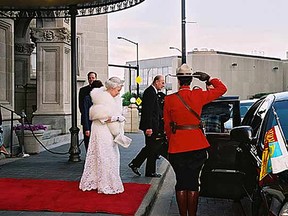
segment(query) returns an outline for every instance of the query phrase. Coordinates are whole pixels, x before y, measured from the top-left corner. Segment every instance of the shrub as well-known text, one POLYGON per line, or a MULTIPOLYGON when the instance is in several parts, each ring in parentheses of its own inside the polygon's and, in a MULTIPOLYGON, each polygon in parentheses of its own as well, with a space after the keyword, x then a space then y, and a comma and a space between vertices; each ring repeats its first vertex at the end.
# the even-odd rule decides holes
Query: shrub
POLYGON ((125 93, 121 96, 123 98, 122 105, 125 106, 129 106, 131 104, 130 100, 133 96, 134 97, 136 98, 136 94, 135 93, 127 92, 125 93))

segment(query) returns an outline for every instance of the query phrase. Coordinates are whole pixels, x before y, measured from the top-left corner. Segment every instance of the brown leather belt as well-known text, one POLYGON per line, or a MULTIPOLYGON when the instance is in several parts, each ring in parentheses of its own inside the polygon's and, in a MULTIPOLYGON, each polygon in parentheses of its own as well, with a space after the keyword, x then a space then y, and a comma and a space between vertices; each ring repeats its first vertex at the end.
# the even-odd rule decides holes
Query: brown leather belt
POLYGON ((171 131, 174 135, 175 134, 177 130, 190 130, 202 128, 202 124, 201 123, 197 125, 193 124, 189 125, 177 125, 177 123, 172 121, 170 123, 171 131))
POLYGON ((200 127, 199 123, 198 125, 175 125, 175 129, 178 130, 188 130, 199 129, 200 127))

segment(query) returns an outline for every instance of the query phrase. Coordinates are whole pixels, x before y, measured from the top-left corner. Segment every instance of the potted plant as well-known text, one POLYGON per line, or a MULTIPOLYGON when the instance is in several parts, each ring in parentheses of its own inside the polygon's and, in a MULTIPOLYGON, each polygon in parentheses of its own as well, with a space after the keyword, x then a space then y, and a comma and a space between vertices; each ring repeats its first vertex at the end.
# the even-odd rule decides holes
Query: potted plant
POLYGON ((45 125, 41 124, 27 124, 21 125, 23 124, 16 124, 18 125, 14 126, 14 130, 18 138, 20 145, 24 144, 24 149, 25 153, 30 154, 36 154, 40 152, 40 147, 39 140, 41 143, 44 132, 47 128, 45 125))

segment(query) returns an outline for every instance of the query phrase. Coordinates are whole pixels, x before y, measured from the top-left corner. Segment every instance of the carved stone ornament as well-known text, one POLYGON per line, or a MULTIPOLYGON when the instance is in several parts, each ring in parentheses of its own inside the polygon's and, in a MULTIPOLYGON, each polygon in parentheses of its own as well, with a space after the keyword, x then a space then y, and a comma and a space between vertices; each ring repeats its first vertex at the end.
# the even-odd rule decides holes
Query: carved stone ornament
POLYGON ((70 51, 70 49, 66 47, 64 49, 65 54, 68 54, 70 51))
POLYGON ((15 43, 15 54, 18 55, 31 55, 31 54, 33 51, 35 47, 35 44, 33 43, 15 43))
POLYGON ((68 43, 69 45, 71 38, 70 33, 68 29, 64 27, 60 27, 62 28, 31 28, 30 34, 31 36, 31 38, 34 43, 45 42, 61 42, 68 43))

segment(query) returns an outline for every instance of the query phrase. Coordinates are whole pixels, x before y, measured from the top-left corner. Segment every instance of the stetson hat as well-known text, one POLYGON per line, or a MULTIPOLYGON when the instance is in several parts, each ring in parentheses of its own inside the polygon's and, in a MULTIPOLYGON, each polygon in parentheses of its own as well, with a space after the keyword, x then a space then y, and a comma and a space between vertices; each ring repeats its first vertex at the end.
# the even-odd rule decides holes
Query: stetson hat
POLYGON ((192 68, 188 66, 188 65, 184 63, 185 64, 183 64, 178 68, 176 70, 176 77, 190 77, 194 76, 192 74, 192 68))

